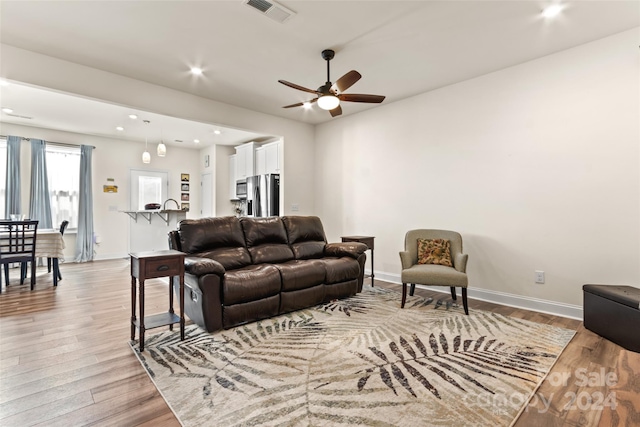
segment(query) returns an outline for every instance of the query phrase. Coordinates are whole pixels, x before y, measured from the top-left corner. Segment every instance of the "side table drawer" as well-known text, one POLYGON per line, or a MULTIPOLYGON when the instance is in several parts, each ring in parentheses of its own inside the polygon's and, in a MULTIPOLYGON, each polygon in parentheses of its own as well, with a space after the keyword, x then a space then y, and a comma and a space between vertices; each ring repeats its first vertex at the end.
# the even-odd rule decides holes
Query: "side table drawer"
POLYGON ((174 258, 168 259, 150 260, 146 262, 144 276, 147 278, 151 278, 180 275, 181 271, 182 264, 180 258, 174 258))

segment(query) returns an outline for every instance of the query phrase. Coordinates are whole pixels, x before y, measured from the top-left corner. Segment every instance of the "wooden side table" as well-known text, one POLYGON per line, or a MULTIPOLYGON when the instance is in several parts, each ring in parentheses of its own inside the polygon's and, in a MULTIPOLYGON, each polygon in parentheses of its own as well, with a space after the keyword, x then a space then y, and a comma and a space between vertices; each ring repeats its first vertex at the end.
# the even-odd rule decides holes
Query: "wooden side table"
POLYGON ((342 242, 357 242, 365 244, 371 252, 371 286, 374 287, 374 240, 375 236, 341 236, 342 242))
POLYGON ((131 340, 134 340, 136 326, 139 330, 140 342, 140 352, 144 351, 144 338, 146 329, 150 329, 168 325, 170 330, 173 330, 173 324, 180 323, 181 340, 184 340, 185 319, 184 314, 184 263, 185 253, 173 250, 131 253, 131 340), (169 308, 168 312, 145 317, 144 309, 145 301, 144 285, 145 279, 169 277, 169 308), (180 281, 179 291, 180 297, 180 316, 175 315, 173 307, 173 297, 171 277, 179 275, 180 281), (136 317, 136 278, 139 283, 139 318, 136 317))

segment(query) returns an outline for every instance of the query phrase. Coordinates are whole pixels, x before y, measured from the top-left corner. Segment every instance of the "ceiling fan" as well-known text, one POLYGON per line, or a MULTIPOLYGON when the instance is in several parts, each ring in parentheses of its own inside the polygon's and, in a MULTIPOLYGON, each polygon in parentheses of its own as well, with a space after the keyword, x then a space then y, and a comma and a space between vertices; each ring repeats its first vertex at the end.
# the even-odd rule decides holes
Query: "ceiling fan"
POLYGON ((365 94, 344 94, 343 92, 354 84, 362 77, 361 74, 354 70, 348 72, 337 80, 334 85, 330 80, 330 60, 334 58, 335 51, 328 49, 322 51, 322 58, 327 61, 327 82, 316 90, 309 89, 293 83, 283 80, 277 80, 281 83, 292 88, 317 95, 317 97, 307 102, 301 102, 285 106, 282 108, 289 108, 301 106, 317 102, 319 107, 330 112, 331 116, 334 117, 342 114, 342 110, 340 105, 340 101, 358 102, 365 103, 381 103, 385 98, 385 96, 365 94))

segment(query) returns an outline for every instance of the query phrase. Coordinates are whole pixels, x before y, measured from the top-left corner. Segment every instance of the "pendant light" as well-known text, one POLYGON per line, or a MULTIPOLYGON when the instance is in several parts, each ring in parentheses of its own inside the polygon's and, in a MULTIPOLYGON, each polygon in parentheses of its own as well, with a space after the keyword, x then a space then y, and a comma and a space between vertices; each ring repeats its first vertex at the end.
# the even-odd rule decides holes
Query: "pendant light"
POLYGON ((158 144, 157 149, 157 155, 160 157, 165 157, 166 155, 166 146, 163 141, 162 135, 162 131, 161 133, 161 142, 158 144))
MULTIPOLYGON (((146 164, 150 164, 151 158, 150 154, 148 151, 148 141, 147 136, 148 132, 146 130, 145 133, 145 150, 142 155, 142 162, 146 164)), ((145 125, 148 125, 150 122, 148 120, 144 120, 145 125)))

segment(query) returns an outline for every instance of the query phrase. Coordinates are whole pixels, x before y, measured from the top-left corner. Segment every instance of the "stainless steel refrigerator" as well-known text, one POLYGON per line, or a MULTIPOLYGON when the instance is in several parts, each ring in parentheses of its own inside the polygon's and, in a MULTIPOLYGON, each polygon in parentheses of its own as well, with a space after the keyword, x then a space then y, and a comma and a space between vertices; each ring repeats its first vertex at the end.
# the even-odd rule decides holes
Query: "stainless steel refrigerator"
POLYGON ((246 215, 250 217, 260 217, 279 216, 280 174, 265 174, 249 177, 247 179, 247 206, 246 215))

